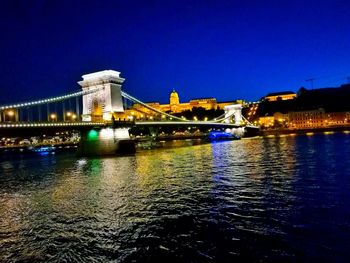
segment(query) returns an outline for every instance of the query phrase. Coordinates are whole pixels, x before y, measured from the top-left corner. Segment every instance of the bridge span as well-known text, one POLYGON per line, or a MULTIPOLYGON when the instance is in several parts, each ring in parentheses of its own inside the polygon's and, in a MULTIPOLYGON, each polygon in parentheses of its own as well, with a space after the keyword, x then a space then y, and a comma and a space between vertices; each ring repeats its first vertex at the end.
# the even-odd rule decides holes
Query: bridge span
POLYGON ((193 126, 201 127, 222 128, 239 128, 243 126, 230 123, 220 123, 200 121, 189 121, 187 122, 175 121, 116 121, 114 122, 56 122, 52 123, 44 122, 38 122, 28 123, 24 122, 4 123, 0 124, 0 129, 19 129, 52 128, 59 128, 61 127, 71 129, 76 129, 90 127, 100 128, 105 127, 154 127, 182 126, 188 127, 193 126))

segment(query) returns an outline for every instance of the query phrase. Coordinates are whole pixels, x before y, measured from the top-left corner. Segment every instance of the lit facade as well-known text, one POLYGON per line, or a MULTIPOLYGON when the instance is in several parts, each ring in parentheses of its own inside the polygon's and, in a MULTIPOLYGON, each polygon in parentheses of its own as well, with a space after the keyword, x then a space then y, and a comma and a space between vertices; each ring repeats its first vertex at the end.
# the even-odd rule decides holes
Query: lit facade
POLYGON ((274 120, 275 120, 273 116, 263 116, 265 117, 260 117, 259 120, 259 125, 263 127, 270 127, 274 126, 274 120))
POLYGON ((272 116, 267 116, 259 117, 259 125, 265 127, 272 127, 277 125, 282 126, 287 126, 289 122, 289 116, 288 114, 284 114, 279 112, 275 112, 272 116))
POLYGON ((319 110, 299 111, 293 112, 289 112, 289 120, 290 120, 289 124, 289 128, 295 129, 312 128, 320 128, 325 126, 325 113, 324 109, 317 109, 319 110))
POLYGON ((313 128, 332 127, 339 126, 350 125, 350 112, 332 112, 326 113, 324 109, 321 109, 309 111, 305 111, 289 112, 289 125, 288 125, 290 129, 296 129, 313 128))
POLYGON ((268 101, 288 100, 290 100, 296 98, 297 94, 293 92, 289 91, 287 91, 285 92, 271 93, 265 96, 264 99, 268 101))
POLYGON ((326 114, 326 122, 328 126, 334 126, 345 125, 350 124, 350 112, 332 112, 326 114))

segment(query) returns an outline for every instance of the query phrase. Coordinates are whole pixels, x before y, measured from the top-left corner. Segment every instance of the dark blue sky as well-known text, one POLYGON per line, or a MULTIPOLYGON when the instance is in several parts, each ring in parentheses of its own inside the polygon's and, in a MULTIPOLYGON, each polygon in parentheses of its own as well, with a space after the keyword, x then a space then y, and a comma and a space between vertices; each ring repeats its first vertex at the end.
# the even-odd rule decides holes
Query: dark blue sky
POLYGON ((281 1, 225 1, 221 0, 153 1, 58 1, 50 0, 24 1, 13 0, 0 2, 0 26, 1 30, 0 51, 0 104, 62 94, 79 89, 77 82, 83 74, 106 69, 118 70, 126 80, 123 90, 143 100, 167 102, 170 93, 173 88, 179 92, 181 102, 196 97, 215 97, 220 101, 235 99, 255 100, 269 92, 288 90, 296 90, 302 86, 311 87, 305 80, 314 77, 314 87, 336 86, 347 81, 346 77, 350 75, 350 1, 309 1, 305 0, 281 1))

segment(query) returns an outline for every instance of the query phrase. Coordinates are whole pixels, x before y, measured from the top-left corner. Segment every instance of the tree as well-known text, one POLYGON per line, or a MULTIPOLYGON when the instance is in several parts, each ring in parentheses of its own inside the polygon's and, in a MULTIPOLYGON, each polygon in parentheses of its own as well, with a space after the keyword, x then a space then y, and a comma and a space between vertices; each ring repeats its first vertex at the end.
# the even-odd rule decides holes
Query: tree
POLYGON ((297 92, 297 96, 299 96, 305 93, 306 91, 307 93, 307 89, 305 87, 301 87, 297 92))

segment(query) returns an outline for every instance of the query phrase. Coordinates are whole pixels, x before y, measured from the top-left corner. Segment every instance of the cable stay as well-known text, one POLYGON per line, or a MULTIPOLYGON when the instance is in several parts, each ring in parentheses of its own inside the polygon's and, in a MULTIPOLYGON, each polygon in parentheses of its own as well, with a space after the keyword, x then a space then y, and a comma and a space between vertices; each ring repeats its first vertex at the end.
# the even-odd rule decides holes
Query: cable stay
POLYGON ((242 115, 242 119, 246 122, 248 122, 246 123, 252 126, 257 127, 253 124, 242 115))
POLYGON ((65 100, 76 97, 96 92, 99 90, 103 89, 105 87, 98 87, 96 88, 89 89, 87 90, 83 90, 78 92, 72 93, 65 95, 49 98, 28 102, 16 103, 16 104, 0 106, 0 110, 12 109, 16 109, 30 106, 34 106, 49 103, 59 102, 65 100))
POLYGON ((132 101, 135 103, 141 104, 143 106, 153 111, 166 116, 170 118, 185 122, 188 120, 185 120, 176 116, 166 113, 156 109, 141 101, 126 93, 122 91, 121 92, 121 93, 123 97, 132 101))
MULTIPOLYGON (((125 92, 121 91, 121 93, 123 97, 141 105, 148 109, 153 111, 159 114, 161 114, 173 119, 185 122, 187 122, 190 120, 185 120, 182 118, 166 113, 152 107, 136 98, 130 95, 125 92)), ((235 114, 233 113, 225 117, 225 114, 223 114, 218 117, 211 120, 205 121, 200 121, 202 122, 213 123, 218 123, 230 118, 235 114)))

